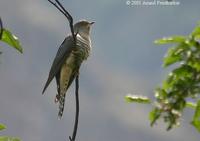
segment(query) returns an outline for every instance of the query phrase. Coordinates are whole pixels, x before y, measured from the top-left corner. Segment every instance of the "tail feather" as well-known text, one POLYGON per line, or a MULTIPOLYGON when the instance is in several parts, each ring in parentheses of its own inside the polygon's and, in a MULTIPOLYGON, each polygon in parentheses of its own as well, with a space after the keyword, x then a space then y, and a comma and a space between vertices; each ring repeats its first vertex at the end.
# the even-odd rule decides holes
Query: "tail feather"
POLYGON ((61 119, 63 114, 65 101, 65 94, 63 95, 61 95, 59 99, 59 110, 58 115, 59 119, 61 119))

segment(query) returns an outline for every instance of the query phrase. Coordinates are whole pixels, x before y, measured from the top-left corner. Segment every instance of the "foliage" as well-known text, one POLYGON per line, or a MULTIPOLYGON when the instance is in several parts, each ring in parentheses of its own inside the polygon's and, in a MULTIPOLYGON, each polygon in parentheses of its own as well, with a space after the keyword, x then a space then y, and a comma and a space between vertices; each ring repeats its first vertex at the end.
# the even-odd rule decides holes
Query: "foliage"
MULTIPOLYGON (((190 35, 186 36, 174 36, 166 38, 159 39, 154 42, 159 45, 166 44, 175 44, 170 48, 169 48, 163 60, 163 67, 165 68, 170 66, 174 64, 174 68, 163 82, 161 87, 158 87, 155 91, 155 96, 156 100, 154 103, 154 109, 150 112, 149 117, 152 126, 158 119, 163 118, 165 123, 167 123, 167 130, 171 129, 175 126, 179 125, 180 118, 185 108, 189 107, 196 110, 191 123, 199 132, 200 130, 200 100, 198 99, 200 94, 200 45, 199 41, 200 37, 200 25, 198 25, 190 35), (189 99, 196 101, 193 103, 187 100, 189 99)), ((129 100, 129 102, 138 102, 137 100, 139 97, 134 96, 134 100, 129 100)), ((151 101, 147 99, 149 98, 145 98, 145 101, 151 101)))
POLYGON ((0 123, 0 131, 6 129, 6 126, 0 123))
POLYGON ((191 123, 191 124, 196 127, 196 128, 200 133, 200 99, 197 103, 197 104, 194 116, 193 115, 193 119, 191 123))
POLYGON ((7 43, 9 45, 17 50, 21 53, 23 52, 22 46, 21 45, 17 37, 13 34, 7 29, 3 28, 3 25, 0 17, 0 26, 1 24, 0 31, 0 41, 7 43))
POLYGON ((3 32, 1 41, 5 42, 6 43, 17 50, 21 53, 23 52, 23 50, 17 37, 13 34, 7 29, 3 29, 3 32))
MULTIPOLYGON (((20 139, 14 137, 4 136, 0 136, 0 141, 20 141, 20 139)), ((6 126, 2 124, 0 124, 0 131, 6 129, 6 126)))
POLYGON ((134 102, 147 104, 151 103, 150 99, 147 97, 143 96, 133 95, 130 94, 126 96, 125 99, 127 102, 134 102))

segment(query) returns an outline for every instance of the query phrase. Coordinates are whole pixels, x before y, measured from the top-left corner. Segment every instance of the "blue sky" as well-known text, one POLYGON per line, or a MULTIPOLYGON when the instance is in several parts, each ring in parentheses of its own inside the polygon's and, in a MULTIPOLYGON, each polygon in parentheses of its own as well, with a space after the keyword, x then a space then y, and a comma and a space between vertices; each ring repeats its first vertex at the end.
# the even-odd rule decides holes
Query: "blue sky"
MULTIPOLYGON (((162 58, 166 51, 168 46, 157 46, 153 44, 154 39, 172 35, 186 35, 190 33, 200 19, 199 0, 179 0, 181 4, 178 6, 130 6, 126 5, 126 0, 103 0, 99 1, 85 0, 61 0, 66 8, 73 16, 75 21, 83 19, 91 20, 96 22, 92 30, 92 43, 93 47, 91 57, 81 66, 80 87, 80 121, 77 139, 85 141, 99 141, 106 140, 111 141, 122 140, 131 141, 135 140, 140 141, 175 141, 179 140, 186 141, 199 141, 200 134, 189 124, 192 112, 190 109, 185 111, 181 120, 181 126, 168 132, 165 129, 166 126, 161 122, 152 128, 148 120, 148 112, 152 109, 148 105, 129 104, 124 101, 124 96, 128 93, 147 95, 153 98, 153 91, 155 87, 159 86, 169 70, 164 71, 162 67, 162 58)), ((44 96, 41 93, 47 78, 50 67, 59 46, 64 39, 69 33, 68 22, 63 15, 48 2, 43 0, 0 0, 0 13, 5 27, 9 29, 20 38, 24 50, 24 54, 19 54, 15 50, 0 42, 1 50, 3 53, 0 57, 0 88, 1 92, 0 105, 0 122, 7 125, 8 129, 0 134, 18 136, 24 141, 61 140, 65 140, 72 132, 74 113, 75 109, 74 104, 74 86, 71 87, 67 94, 64 116, 61 120, 57 120, 58 107, 54 102, 56 91, 55 81, 52 82, 44 96)))

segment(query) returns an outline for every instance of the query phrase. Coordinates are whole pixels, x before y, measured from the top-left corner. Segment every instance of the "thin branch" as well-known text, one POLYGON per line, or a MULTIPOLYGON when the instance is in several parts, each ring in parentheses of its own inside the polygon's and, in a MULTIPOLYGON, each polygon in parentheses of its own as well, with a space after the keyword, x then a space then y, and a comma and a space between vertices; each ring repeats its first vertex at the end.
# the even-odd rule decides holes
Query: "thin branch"
POLYGON ((55 0, 65 13, 64 15, 65 15, 69 22, 70 27, 71 31, 74 41, 74 42, 76 46, 76 37, 74 32, 73 23, 73 19, 69 12, 66 10, 58 0, 55 0))
POLYGON ((65 15, 65 12, 61 9, 60 8, 58 5, 50 0, 48 0, 51 4, 55 6, 61 13, 65 15))
POLYGON ((0 41, 2 39, 3 31, 3 24, 0 16, 0 41))
POLYGON ((76 111, 75 120, 73 133, 71 138, 71 136, 69 137, 70 141, 75 141, 77 131, 78 127, 79 113, 79 73, 76 77, 76 86, 75 90, 76 98, 76 111))
POLYGON ((76 36, 74 32, 73 23, 73 19, 71 15, 69 13, 58 0, 55 0, 55 2, 52 2, 51 0, 47 0, 56 7, 64 16, 68 19, 71 32, 72 35, 74 40, 74 44, 76 44, 76 36))

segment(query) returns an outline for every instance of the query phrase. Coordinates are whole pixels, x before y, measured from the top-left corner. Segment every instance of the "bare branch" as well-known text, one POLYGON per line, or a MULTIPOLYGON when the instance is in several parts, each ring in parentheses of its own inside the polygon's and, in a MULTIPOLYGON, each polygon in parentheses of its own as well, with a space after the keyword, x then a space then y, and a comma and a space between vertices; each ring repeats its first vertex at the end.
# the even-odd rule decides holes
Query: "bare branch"
POLYGON ((76 77, 76 86, 75 90, 76 98, 76 111, 75 120, 73 133, 71 138, 71 136, 69 137, 70 141, 75 141, 77 131, 78 127, 79 113, 79 73, 76 77))
POLYGON ((52 2, 51 0, 47 0, 56 7, 64 16, 68 19, 71 32, 72 35, 74 40, 74 44, 76 44, 76 36, 74 32, 73 23, 73 19, 69 12, 68 12, 58 0, 55 0, 55 2, 52 2))
POLYGON ((61 13, 65 15, 65 12, 61 9, 60 8, 58 5, 50 0, 48 0, 51 4, 55 6, 61 13))
POLYGON ((0 16, 0 41, 2 39, 3 31, 3 24, 0 16))

